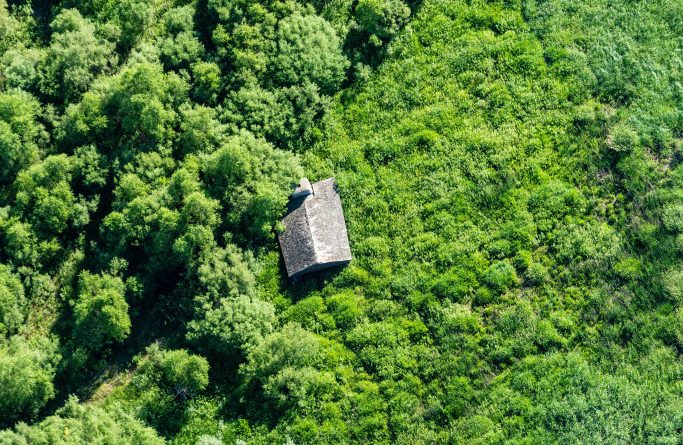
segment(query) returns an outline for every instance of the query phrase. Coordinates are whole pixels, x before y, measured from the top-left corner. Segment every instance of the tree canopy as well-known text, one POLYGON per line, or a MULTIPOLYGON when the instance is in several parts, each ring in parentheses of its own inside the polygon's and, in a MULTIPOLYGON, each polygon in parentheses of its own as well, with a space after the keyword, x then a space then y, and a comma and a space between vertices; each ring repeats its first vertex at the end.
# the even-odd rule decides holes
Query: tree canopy
POLYGON ((683 117, 681 0, 357 0, 0 0, 0 445, 171 444, 665 444, 682 443, 683 319, 683 117), (313 182, 334 176, 343 205, 353 258, 349 265, 288 280, 277 240, 292 191, 304 175, 313 182))

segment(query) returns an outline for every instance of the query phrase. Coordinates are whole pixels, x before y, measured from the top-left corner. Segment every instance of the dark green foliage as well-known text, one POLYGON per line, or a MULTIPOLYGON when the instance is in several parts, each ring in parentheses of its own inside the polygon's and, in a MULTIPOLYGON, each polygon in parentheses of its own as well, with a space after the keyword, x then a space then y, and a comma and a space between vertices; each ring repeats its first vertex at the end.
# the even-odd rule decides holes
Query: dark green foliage
POLYGON ((193 28, 194 25, 193 20, 194 9, 191 4, 186 6, 172 9, 165 16, 165 23, 166 31, 168 36, 163 40, 159 44, 160 57, 165 66, 171 68, 187 68, 194 63, 199 61, 204 52, 204 48, 193 28))
POLYGON ((282 329, 267 336, 257 345, 249 351, 246 361, 239 370, 244 379, 245 390, 262 392, 270 406, 281 412, 291 409, 297 409, 307 413, 317 405, 334 400, 342 395, 341 382, 336 381, 336 375, 342 373, 342 367, 352 357, 340 344, 315 335, 295 324, 287 324, 282 329))
POLYGON ((217 308, 204 298, 199 297, 195 303, 201 307, 197 310, 197 317, 188 326, 188 339, 196 344, 197 348, 201 350, 215 351, 230 354, 241 349, 246 349, 260 342, 264 335, 272 331, 275 320, 275 313, 271 304, 248 296, 243 295, 237 297, 220 299, 217 308))
POLYGON ((225 211, 225 220, 231 229, 238 233, 244 233, 251 239, 258 240, 267 237, 272 237, 275 216, 280 215, 288 199, 290 187, 294 184, 301 171, 295 159, 285 153, 275 150, 272 145, 246 132, 242 132, 228 139, 222 147, 204 158, 202 171, 206 182, 209 194, 221 202, 225 211))
POLYGON ((198 269, 199 280, 206 292, 195 298, 195 317, 188 325, 188 338, 200 350, 220 353, 230 356, 241 350, 245 351, 262 341, 263 337, 272 331, 276 320, 274 308, 271 303, 258 299, 255 295, 255 278, 235 246, 228 246, 225 250, 219 249, 205 259, 198 269))
POLYGON ((484 273, 483 278, 483 282, 489 286, 494 291, 501 294, 519 282, 514 268, 510 263, 500 261, 502 262, 497 262, 490 266, 484 273))

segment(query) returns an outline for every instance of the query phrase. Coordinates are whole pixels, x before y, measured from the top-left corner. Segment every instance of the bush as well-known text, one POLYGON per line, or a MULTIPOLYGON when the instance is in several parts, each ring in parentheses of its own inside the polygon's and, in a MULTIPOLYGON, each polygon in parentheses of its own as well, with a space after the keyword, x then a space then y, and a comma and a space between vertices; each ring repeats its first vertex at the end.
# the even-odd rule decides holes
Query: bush
POLYGON ((355 17, 361 27, 369 33, 383 39, 388 39, 394 36, 398 31, 407 21, 411 12, 407 4, 400 0, 359 0, 355 10, 355 17))
POLYGON ((509 262, 504 261, 500 261, 491 265, 484 273, 483 282, 493 290, 499 294, 506 292, 510 288, 518 284, 519 282, 515 269, 509 262))
POLYGON ((683 232, 683 204, 668 204, 663 208, 662 220, 664 227, 668 230, 672 232, 683 232))
POLYGON ((246 295, 242 295, 232 298, 221 298, 217 305, 211 301, 201 297, 197 299, 198 308, 196 317, 188 325, 187 339, 194 343, 199 349, 227 355, 232 355, 239 351, 244 352, 261 342, 263 337, 271 332, 275 324, 275 311, 272 304, 246 295))
POLYGON ((329 94, 335 91, 339 87, 345 76, 345 71, 350 64, 341 51, 341 42, 334 28, 324 18, 314 15, 303 15, 295 14, 280 21, 278 25, 277 42, 277 52, 274 58, 270 69, 276 79, 283 85, 287 86, 311 83, 316 84, 323 93, 329 94))
POLYGON ((74 307, 74 336, 76 341, 91 350, 95 350, 110 343, 124 340, 129 334, 131 327, 131 323, 128 313, 128 305, 125 299, 125 285, 120 278, 104 274, 98 276, 85 271, 80 275, 78 289, 78 297, 74 307))
POLYGON ((609 147, 614 151, 627 153, 632 151, 639 145, 639 136, 635 130, 625 124, 621 124, 613 128, 608 140, 609 147))
POLYGON ((0 339, 5 336, 16 333, 23 323, 25 314, 26 302, 23 286, 18 276, 12 273, 11 269, 7 266, 0 264, 0 339))
POLYGON ((59 445, 81 445, 87 443, 115 444, 120 445, 162 445, 166 442, 158 436, 156 432, 118 406, 102 408, 92 404, 79 404, 77 399, 72 396, 64 406, 53 415, 34 425, 19 424, 15 432, 5 431, 0 433, 0 443, 4 444, 59 445))
POLYGON ((641 262, 636 258, 630 257, 619 260, 614 266, 614 272, 621 278, 625 280, 632 281, 638 278, 641 272, 642 266, 641 262))
POLYGON ((683 268, 679 267, 674 267, 664 272, 662 276, 662 284, 666 294, 671 300, 677 304, 683 303, 683 268))
POLYGON ((8 427, 18 420, 33 420, 46 403, 55 396, 55 389, 53 383, 56 366, 59 360, 56 342, 45 339, 38 341, 27 342, 23 337, 14 336, 5 344, 0 344, 0 420, 0 426, 8 427))
POLYGON ((206 388, 209 382, 209 365, 207 360, 203 357, 189 353, 185 350, 162 350, 156 343, 146 349, 146 354, 138 359, 140 364, 137 371, 147 379, 165 388, 174 396, 184 400, 195 396, 206 388))

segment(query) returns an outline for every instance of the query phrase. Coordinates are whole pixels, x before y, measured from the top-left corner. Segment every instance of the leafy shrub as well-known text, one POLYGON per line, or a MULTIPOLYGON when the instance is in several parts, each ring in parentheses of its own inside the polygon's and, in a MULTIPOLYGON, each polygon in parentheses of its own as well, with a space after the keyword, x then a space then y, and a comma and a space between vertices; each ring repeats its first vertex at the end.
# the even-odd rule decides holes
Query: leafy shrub
POLYGON ((0 339, 4 336, 14 334, 22 325, 24 320, 26 307, 26 300, 23 286, 17 275, 13 274, 11 270, 8 266, 0 264, 0 339))
POLYGON ((488 285, 491 289, 500 294, 505 292, 510 288, 518 284, 519 280, 513 266, 509 263, 504 261, 493 263, 484 273, 483 282, 488 285))
POLYGON ((64 9, 56 16, 51 24, 52 32, 52 41, 40 66, 40 91, 49 97, 68 103, 75 103, 90 86, 97 75, 105 71, 116 62, 116 53, 113 44, 96 36, 94 25, 86 19, 75 9, 64 9))
POLYGON ((411 12, 407 4, 400 0, 359 0, 355 10, 355 17, 361 27, 371 34, 383 39, 393 37, 407 20, 411 12))
POLYGON ((156 343, 146 349, 146 355, 139 359, 138 372, 147 380, 168 389, 175 396, 183 399, 194 396, 206 388, 209 381, 209 365, 206 359, 200 356, 191 354, 184 350, 162 350, 156 343))
POLYGON ((128 312, 128 305, 125 299, 125 285, 120 278, 104 274, 100 275, 95 275, 85 271, 79 276, 78 297, 74 307, 74 335, 77 341, 90 349, 94 350, 110 343, 124 340, 130 332, 131 324, 128 312))
POLYGON ((93 441, 104 443, 116 443, 122 445, 144 444, 155 445, 162 445, 166 442, 152 429, 146 426, 140 421, 126 412, 120 406, 114 406, 104 409, 91 404, 79 404, 75 397, 71 397, 66 404, 53 415, 34 425, 19 424, 15 432, 5 431, 0 433, 0 443, 7 444, 18 444, 29 443, 37 445, 49 445, 57 443, 65 445, 78 445, 93 441))
POLYGON ((670 231, 675 232, 683 232, 683 204, 669 204, 664 207, 662 217, 662 221, 665 228, 670 231))
POLYGON ((324 18, 314 15, 303 15, 295 14, 280 21, 278 25, 277 38, 277 52, 274 58, 270 69, 281 84, 286 86, 300 84, 312 83, 318 86, 323 93, 330 93, 336 90, 344 78, 348 62, 341 50, 341 42, 337 35, 336 31, 324 18))
POLYGON ((19 336, 14 336, 6 343, 0 344, 0 404, 1 424, 5 427, 11 426, 15 421, 25 419, 33 419, 49 400, 56 396, 53 381, 59 357, 56 342, 46 339, 30 342, 19 336))
POLYGON ((240 350, 245 351, 260 343, 264 337, 272 331, 275 323, 275 312, 272 304, 245 295, 220 299, 218 305, 201 297, 197 299, 198 308, 196 318, 189 323, 187 338, 201 349, 230 355, 240 350))
POLYGON ((679 267, 674 267, 664 272, 662 276, 662 283, 667 296, 676 303, 680 303, 683 302, 683 270, 679 267))

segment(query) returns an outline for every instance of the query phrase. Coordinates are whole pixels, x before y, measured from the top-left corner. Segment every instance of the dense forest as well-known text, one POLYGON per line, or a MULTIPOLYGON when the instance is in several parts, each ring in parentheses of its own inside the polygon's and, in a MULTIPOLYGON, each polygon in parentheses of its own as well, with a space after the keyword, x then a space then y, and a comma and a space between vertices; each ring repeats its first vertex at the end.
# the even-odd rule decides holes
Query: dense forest
POLYGON ((683 444, 683 0, 0 0, 0 445, 505 444, 683 444), (302 176, 317 180, 335 176, 344 207, 353 258, 349 265, 288 280, 277 240, 289 195, 302 176))

